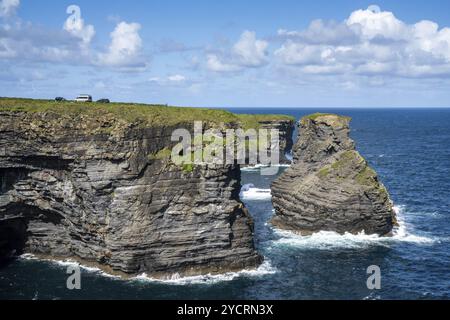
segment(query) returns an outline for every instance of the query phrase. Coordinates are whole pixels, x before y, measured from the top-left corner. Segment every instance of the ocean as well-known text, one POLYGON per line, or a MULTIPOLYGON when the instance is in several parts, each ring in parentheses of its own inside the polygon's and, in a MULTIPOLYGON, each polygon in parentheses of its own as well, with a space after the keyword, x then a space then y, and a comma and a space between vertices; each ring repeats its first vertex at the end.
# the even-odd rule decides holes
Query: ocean
POLYGON ((450 299, 450 109, 230 109, 237 113, 276 113, 289 114, 299 118, 304 115, 316 112, 331 112, 351 116, 352 138, 356 141, 358 150, 376 170, 389 191, 398 213, 400 224, 392 238, 363 235, 340 235, 324 232, 307 237, 302 237, 274 230, 268 222, 273 215, 270 194, 259 194, 258 190, 268 190, 275 176, 261 176, 257 168, 247 169, 242 173, 243 184, 252 184, 256 187, 245 194, 244 200, 255 221, 255 241, 257 249, 265 258, 265 263, 258 269, 216 276, 203 276, 187 278, 174 277, 166 281, 158 281, 142 276, 129 280, 123 280, 106 275, 95 269, 83 267, 81 275, 81 290, 70 291, 66 287, 68 262, 40 261, 28 256, 22 257, 0 270, 0 299, 347 299, 450 299), (381 290, 371 290, 367 289, 367 268, 373 265, 379 266, 381 271, 381 290))

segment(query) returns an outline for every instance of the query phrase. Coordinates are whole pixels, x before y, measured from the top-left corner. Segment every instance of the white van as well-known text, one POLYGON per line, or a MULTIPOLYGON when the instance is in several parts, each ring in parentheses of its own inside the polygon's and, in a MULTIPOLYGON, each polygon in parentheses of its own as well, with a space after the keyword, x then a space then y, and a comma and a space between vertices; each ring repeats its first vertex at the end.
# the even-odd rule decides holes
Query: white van
POLYGON ((92 96, 83 94, 79 95, 75 100, 77 102, 92 102, 93 100, 92 101, 92 96))

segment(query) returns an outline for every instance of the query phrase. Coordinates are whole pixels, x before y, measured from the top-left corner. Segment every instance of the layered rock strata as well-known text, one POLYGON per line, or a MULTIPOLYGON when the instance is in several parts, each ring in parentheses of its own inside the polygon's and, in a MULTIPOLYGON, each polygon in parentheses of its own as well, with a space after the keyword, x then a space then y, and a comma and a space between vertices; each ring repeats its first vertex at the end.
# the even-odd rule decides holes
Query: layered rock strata
POLYGON ((291 159, 288 158, 292 150, 293 144, 293 137, 295 126, 295 121, 289 120, 268 120, 266 121, 260 121, 259 123, 261 129, 273 130, 272 129, 278 130, 279 134, 279 160, 280 164, 291 164, 291 159))
POLYGON ((386 189, 379 180, 376 173, 355 149, 355 145, 349 136, 349 126, 350 118, 326 114, 315 114, 302 119, 300 123, 299 139, 294 148, 294 164, 272 184, 273 203, 276 213, 272 221, 276 227, 293 231, 306 235, 321 231, 334 231, 342 234, 346 232, 356 234, 363 231, 367 234, 389 235, 396 223, 392 202, 386 189))
POLYGON ((170 149, 174 144, 170 140, 173 130, 181 127, 193 130, 191 122, 174 126, 155 125, 150 127, 140 127, 106 113, 94 117, 73 113, 67 115, 50 112, 18 112, 0 112, 0 258, 6 259, 12 255, 30 253, 53 258, 70 258, 98 265, 109 271, 125 275, 134 275, 142 273, 161 278, 177 273, 181 275, 194 275, 208 273, 219 273, 257 267, 263 261, 255 249, 253 241, 253 220, 239 198, 240 185, 240 170, 238 166, 221 166, 215 165, 179 167, 169 161, 170 149))

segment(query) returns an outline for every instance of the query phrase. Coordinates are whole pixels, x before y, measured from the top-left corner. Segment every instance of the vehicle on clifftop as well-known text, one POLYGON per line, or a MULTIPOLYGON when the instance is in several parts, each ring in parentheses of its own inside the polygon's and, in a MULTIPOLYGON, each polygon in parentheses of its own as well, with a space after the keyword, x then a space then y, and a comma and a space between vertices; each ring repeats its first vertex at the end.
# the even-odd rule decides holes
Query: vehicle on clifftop
POLYGON ((75 100, 77 102, 91 102, 93 101, 92 96, 85 94, 80 94, 80 96, 79 94, 75 100))
POLYGON ((98 103, 109 104, 110 102, 110 100, 108 99, 101 99, 96 102, 98 103))

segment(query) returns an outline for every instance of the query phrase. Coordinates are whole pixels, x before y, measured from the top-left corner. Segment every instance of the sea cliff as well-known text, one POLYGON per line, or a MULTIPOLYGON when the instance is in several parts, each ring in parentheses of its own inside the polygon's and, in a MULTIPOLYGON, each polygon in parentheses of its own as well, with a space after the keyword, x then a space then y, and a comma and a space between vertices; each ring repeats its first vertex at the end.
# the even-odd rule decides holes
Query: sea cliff
POLYGON ((342 234, 346 232, 356 234, 363 231, 367 234, 389 235, 396 223, 396 219, 392 202, 386 188, 380 181, 375 171, 369 166, 367 162, 355 149, 355 143, 350 137, 350 118, 331 114, 315 114, 303 118, 300 123, 299 138, 294 148, 294 164, 280 176, 272 185, 273 204, 276 212, 272 222, 276 227, 293 231, 305 235, 321 231, 334 231, 342 234))
MULTIPOLYGON (((256 252, 253 241, 253 220, 239 197, 241 185, 239 165, 221 165, 177 166, 170 161, 171 133, 180 127, 193 131, 193 121, 204 121, 205 127, 248 128, 261 121, 267 126, 267 117, 276 125, 277 121, 294 123, 292 119, 282 116, 265 116, 262 120, 254 117, 242 117, 220 110, 175 108, 171 107, 123 104, 99 105, 82 105, 44 101, 0 98, 0 258, 6 259, 13 254, 29 253, 52 258, 69 258, 98 265, 108 271, 125 275, 145 274, 162 279, 176 273, 182 275, 212 274, 256 268, 262 261, 262 257, 256 252)), ((285 140, 284 145, 288 147, 291 142, 285 140)))

